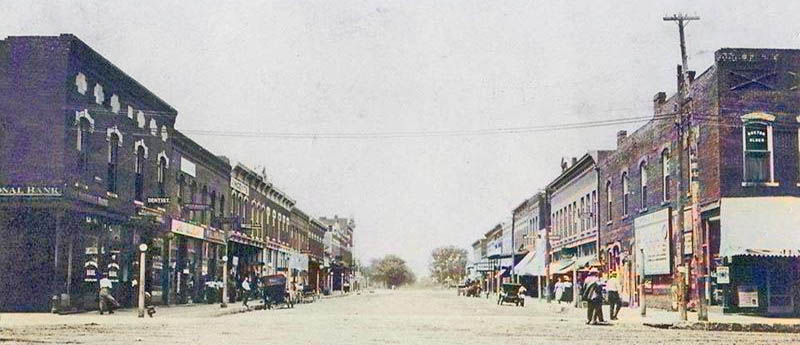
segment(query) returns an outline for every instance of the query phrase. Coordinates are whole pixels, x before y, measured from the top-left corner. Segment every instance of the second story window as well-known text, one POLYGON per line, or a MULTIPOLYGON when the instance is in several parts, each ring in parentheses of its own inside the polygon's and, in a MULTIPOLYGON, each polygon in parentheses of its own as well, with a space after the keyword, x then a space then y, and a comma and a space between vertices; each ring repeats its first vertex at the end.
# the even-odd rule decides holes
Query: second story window
POLYGON ((639 166, 640 185, 641 191, 640 189, 641 199, 641 209, 647 209, 647 179, 646 162, 641 162, 639 166))
POLYGON ((629 190, 628 172, 623 172, 622 177, 622 215, 624 216, 628 215, 628 210, 629 190))
POLYGON ((116 133, 112 133, 109 138, 107 164, 108 162, 107 173, 107 191, 110 193, 116 193, 117 177, 118 158, 119 154, 119 148, 120 138, 116 133))
POLYGON ((661 154, 662 181, 662 200, 665 202, 670 200, 670 164, 669 149, 664 149, 661 154))
POLYGON ((612 216, 613 216, 612 210, 613 202, 612 203, 613 198, 612 191, 612 185, 611 181, 607 181, 606 185, 607 207, 607 219, 609 222, 613 220, 612 216))
POLYGON ((90 146, 90 138, 92 130, 91 124, 89 120, 83 117, 79 119, 76 144, 78 153, 78 167, 81 172, 84 172, 88 170, 88 163, 89 153, 91 149, 90 146))
POLYGON ((145 147, 139 146, 136 151, 135 178, 135 200, 142 201, 144 192, 144 175, 145 153, 145 147))
POLYGON ((167 195, 165 182, 167 174, 167 161, 166 157, 162 157, 159 159, 158 174, 158 179, 159 195, 163 197, 167 195))
POLYGON ((770 115, 764 114, 748 114, 741 118, 744 122, 743 129, 744 182, 755 183, 767 183, 774 182, 773 174, 772 121, 775 118, 770 115))

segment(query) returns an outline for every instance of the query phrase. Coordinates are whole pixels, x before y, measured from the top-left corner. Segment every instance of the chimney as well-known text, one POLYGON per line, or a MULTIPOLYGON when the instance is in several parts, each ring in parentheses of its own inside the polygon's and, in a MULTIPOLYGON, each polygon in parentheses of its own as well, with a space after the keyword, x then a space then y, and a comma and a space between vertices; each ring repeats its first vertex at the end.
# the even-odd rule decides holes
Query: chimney
POLYGON ((653 97, 653 114, 658 114, 661 107, 667 100, 667 93, 662 91, 657 93, 653 97))
POLYGON ((625 130, 621 130, 617 132, 617 148, 619 148, 627 136, 627 131, 625 130))
POLYGON ((571 166, 575 166, 577 163, 577 157, 572 157, 571 160, 571 166))

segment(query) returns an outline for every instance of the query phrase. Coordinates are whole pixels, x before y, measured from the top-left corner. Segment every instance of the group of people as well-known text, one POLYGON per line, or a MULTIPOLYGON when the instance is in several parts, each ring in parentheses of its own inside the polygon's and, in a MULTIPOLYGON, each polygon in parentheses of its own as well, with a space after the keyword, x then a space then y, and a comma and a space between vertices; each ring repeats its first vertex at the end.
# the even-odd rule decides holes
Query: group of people
POLYGON ((553 285, 554 298, 558 303, 565 302, 571 302, 573 299, 573 293, 580 292, 580 296, 582 300, 587 302, 587 324, 596 324, 606 322, 603 316, 602 307, 603 303, 607 301, 610 307, 610 319, 615 321, 622 306, 622 302, 619 294, 620 284, 616 273, 609 274, 607 278, 603 278, 597 268, 591 268, 582 285, 573 284, 569 276, 563 276, 553 285))
POLYGON ((611 320, 617 320, 618 314, 622 306, 622 303, 619 294, 620 285, 616 273, 611 273, 607 279, 601 278, 599 272, 595 267, 589 271, 589 275, 585 278, 581 294, 581 298, 587 302, 587 324, 594 325, 605 322, 603 315, 602 306, 604 302, 604 290, 606 293, 608 303, 610 307, 609 315, 611 320))

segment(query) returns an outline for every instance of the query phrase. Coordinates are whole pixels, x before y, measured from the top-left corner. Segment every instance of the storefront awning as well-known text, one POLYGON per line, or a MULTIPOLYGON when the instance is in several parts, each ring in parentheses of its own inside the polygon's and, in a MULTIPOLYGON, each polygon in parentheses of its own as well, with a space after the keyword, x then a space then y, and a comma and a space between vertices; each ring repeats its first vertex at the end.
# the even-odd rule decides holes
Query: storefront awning
POLYGON ((542 252, 536 251, 535 250, 530 252, 514 267, 514 273, 518 275, 529 276, 545 276, 545 267, 544 256, 542 252))
POLYGON ((740 255, 765 256, 800 256, 800 236, 798 232, 800 225, 800 197, 752 197, 750 198, 723 198, 720 202, 720 256, 729 257, 740 255))
POLYGON ((566 260, 551 264, 551 267, 557 267, 559 268, 551 272, 551 274, 564 274, 572 272, 575 265, 577 265, 577 269, 580 269, 590 264, 596 257, 592 255, 577 258, 577 260, 566 260))

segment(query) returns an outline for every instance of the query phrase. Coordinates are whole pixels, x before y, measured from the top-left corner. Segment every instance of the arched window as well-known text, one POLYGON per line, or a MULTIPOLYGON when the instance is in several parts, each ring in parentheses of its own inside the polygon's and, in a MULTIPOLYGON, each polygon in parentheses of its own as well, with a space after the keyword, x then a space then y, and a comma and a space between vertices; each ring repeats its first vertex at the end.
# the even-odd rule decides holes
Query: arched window
POLYGON ((612 184, 611 181, 607 181, 606 187, 607 205, 607 217, 608 221, 612 221, 613 220, 612 215, 613 215, 612 210, 613 203, 612 188, 611 189, 612 184))
POLYGON ((640 185, 641 203, 641 209, 647 209, 647 177, 646 162, 642 161, 639 166, 640 185))
POLYGON ((160 196, 165 197, 166 195, 166 188, 165 183, 167 172, 167 161, 166 157, 160 157, 159 161, 158 172, 158 180, 159 190, 160 196))
POLYGON ((625 216, 628 215, 628 211, 629 189, 628 172, 623 172, 622 175, 622 205, 623 209, 622 213, 624 217, 625 216))
MULTIPOLYGON (((204 185, 202 188, 200 204, 206 205, 207 203, 208 197, 208 193, 207 186, 204 185)), ((200 211, 201 217, 201 218, 200 222, 204 224, 208 224, 209 218, 207 209, 203 208, 201 212, 200 211)))
POLYGON ((145 155, 145 149, 143 146, 139 146, 136 151, 136 155, 135 174, 136 172, 135 181, 135 200, 142 201, 144 192, 144 181, 143 177, 144 173, 145 155))
POLYGON ((220 217, 225 217, 225 199, 224 195, 221 195, 220 198, 219 209, 220 213, 220 217))
POLYGON ((211 224, 216 226, 217 212, 216 205, 217 207, 216 200, 217 202, 216 192, 212 190, 210 197, 210 213, 211 221, 210 219, 211 224))
POLYGON ((107 170, 107 191, 111 193, 116 193, 117 170, 118 162, 119 150, 119 146, 120 138, 116 133, 112 133, 109 137, 108 146, 108 154, 107 161, 108 165, 107 170))
POLYGON ((81 172, 87 171, 88 167, 88 162, 90 147, 90 140, 92 127, 90 121, 84 117, 80 117, 79 122, 77 136, 78 163, 78 167, 81 172))
POLYGON ((663 193, 662 198, 665 202, 670 200, 670 174, 669 149, 665 148, 661 154, 662 179, 662 189, 663 193))

